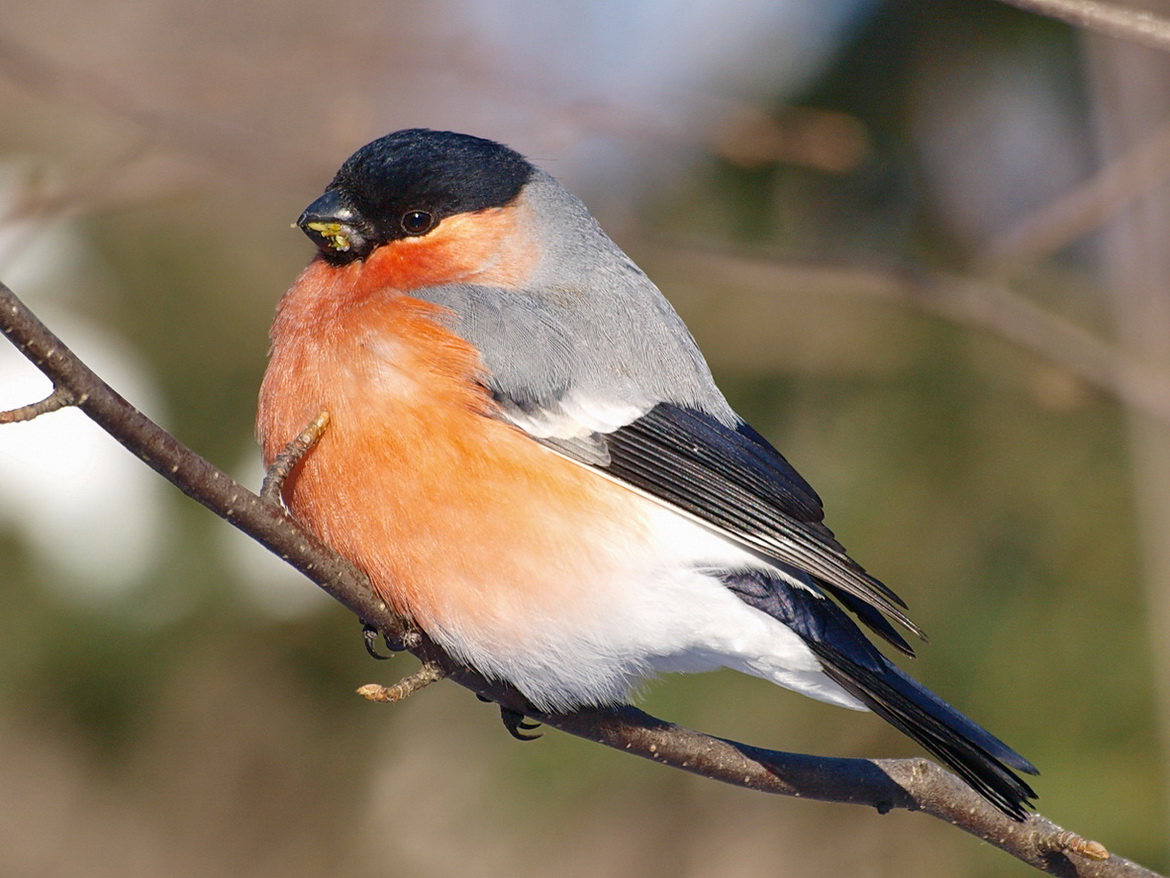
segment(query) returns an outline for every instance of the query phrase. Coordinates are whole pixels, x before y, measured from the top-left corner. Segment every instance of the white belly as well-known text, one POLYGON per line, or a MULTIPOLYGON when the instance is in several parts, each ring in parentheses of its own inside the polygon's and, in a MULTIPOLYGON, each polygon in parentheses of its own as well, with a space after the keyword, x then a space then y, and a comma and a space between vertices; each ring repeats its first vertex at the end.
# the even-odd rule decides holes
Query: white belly
POLYGON ((575 614, 570 625, 554 616, 531 628, 522 648, 511 645, 505 654, 461 636, 452 638, 439 631, 429 632, 445 648, 489 676, 510 681, 538 708, 551 711, 622 702, 637 685, 661 673, 707 671, 725 667, 751 674, 818 699, 861 710, 861 705, 822 672, 820 663, 799 636, 778 621, 738 599, 710 570, 760 568, 763 562, 717 534, 655 502, 631 493, 630 512, 650 526, 629 528, 623 545, 616 539, 589 564, 594 574, 608 580, 591 585, 598 599, 588 614, 575 614))

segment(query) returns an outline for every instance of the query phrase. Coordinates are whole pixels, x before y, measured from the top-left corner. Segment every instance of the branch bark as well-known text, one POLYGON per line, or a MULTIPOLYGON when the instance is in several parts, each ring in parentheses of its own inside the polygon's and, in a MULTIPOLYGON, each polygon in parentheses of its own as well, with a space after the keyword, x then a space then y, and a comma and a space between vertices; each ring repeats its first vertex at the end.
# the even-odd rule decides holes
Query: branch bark
POLYGON ((1156 874, 1036 815, 1020 823, 1007 818, 957 778, 925 759, 874 760, 829 758, 767 750, 711 736, 662 721, 629 706, 584 710, 562 715, 534 713, 517 691, 458 663, 376 597, 365 575, 297 524, 277 503, 262 498, 210 464, 146 417, 86 366, 4 285, 0 283, 0 331, 54 383, 54 397, 68 398, 122 445, 187 494, 294 566, 364 621, 376 627, 394 647, 409 650, 434 671, 503 706, 564 732, 704 777, 763 792, 830 802, 867 805, 883 813, 896 809, 923 811, 978 837, 1048 874, 1081 878, 1159 878, 1156 874))

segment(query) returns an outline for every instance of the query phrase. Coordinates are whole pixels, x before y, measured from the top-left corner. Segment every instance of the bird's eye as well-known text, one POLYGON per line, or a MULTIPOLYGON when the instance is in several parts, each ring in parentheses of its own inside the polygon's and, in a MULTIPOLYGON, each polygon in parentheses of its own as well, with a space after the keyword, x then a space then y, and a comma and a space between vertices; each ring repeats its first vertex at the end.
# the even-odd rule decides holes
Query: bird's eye
POLYGON ((430 212, 415 210, 405 212, 401 220, 401 228, 409 235, 415 236, 424 234, 433 228, 435 224, 434 216, 430 212))

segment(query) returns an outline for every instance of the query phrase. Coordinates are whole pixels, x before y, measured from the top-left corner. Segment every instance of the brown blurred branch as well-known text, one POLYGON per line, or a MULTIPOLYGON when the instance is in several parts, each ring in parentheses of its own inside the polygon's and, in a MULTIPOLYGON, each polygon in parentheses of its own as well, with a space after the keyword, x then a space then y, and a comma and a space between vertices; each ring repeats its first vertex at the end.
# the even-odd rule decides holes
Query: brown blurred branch
POLYGON ((1001 278, 1022 265, 1033 264, 1097 229, 1170 176, 1170 121, 1108 162, 1102 169, 1085 181, 1044 205, 1007 229, 993 240, 981 260, 982 273, 1001 278))
MULTIPOLYGON (((232 157, 201 121, 197 124, 170 113, 148 110, 113 83, 102 77, 58 63, 17 40, 0 31, 0 75, 34 92, 62 99, 85 109, 95 108, 127 122, 162 142, 180 144, 186 151, 203 154, 228 167, 232 157)), ((247 139, 240 137, 237 141, 244 144, 247 139)))
MULTIPOLYGON (((132 153, 145 154, 148 146, 165 148, 208 164, 216 173, 277 180, 283 185, 299 162, 271 142, 258 142, 245 130, 227 123, 218 117, 184 115, 171 107, 152 107, 104 71, 100 73, 70 66, 44 54, 0 29, 0 77, 37 94, 63 101, 90 112, 94 110, 127 124, 139 134, 132 153)), ((176 188, 182 189, 186 183, 180 179, 176 188)))
POLYGON ((1109 36, 1164 51, 1170 51, 1170 21, 1151 13, 1098 2, 1094 0, 1000 0, 1013 6, 1109 36))
MULTIPOLYGON (((779 300, 789 292, 813 298, 835 294, 886 301, 947 319, 956 325, 982 329, 1067 371, 1091 386, 1162 423, 1170 424, 1170 374, 1130 355, 1121 348, 1044 309, 996 280, 878 268, 861 268, 795 263, 782 258, 684 246, 648 244, 638 247, 639 255, 668 267, 677 276, 686 278, 690 287, 705 290, 701 295, 718 295, 727 308, 727 297, 737 291, 745 297, 741 308, 765 321, 769 302, 779 300)), ((687 300, 685 292, 672 296, 676 303, 687 300)))
POLYGON ((147 418, 88 368, 4 286, 0 283, 0 331, 54 383, 53 399, 69 399, 120 443, 180 489, 290 563, 363 620, 378 628, 395 647, 409 650, 437 675, 447 676, 481 696, 565 732, 695 774, 758 791, 824 801, 869 805, 883 813, 896 808, 923 811, 988 841, 1039 870, 1062 876, 1141 876, 1157 878, 1155 874, 1035 815, 1022 823, 1010 820, 950 773, 923 759, 876 760, 827 758, 765 750, 710 736, 664 722, 628 706, 555 715, 534 713, 517 691, 459 664, 376 597, 363 573, 300 527, 277 504, 261 498, 194 453, 147 418))

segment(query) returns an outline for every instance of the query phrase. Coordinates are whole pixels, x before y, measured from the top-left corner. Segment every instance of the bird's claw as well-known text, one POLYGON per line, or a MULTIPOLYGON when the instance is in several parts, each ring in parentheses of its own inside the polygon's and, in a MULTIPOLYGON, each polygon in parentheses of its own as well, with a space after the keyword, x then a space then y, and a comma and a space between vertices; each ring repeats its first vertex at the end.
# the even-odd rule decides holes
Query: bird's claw
POLYGON ((387 648, 393 651, 401 651, 394 649, 394 645, 374 626, 362 620, 362 633, 365 649, 371 657, 377 660, 387 660, 394 657, 391 655, 383 655, 377 651, 377 641, 380 635, 387 648))
POLYGON ((526 734, 540 727, 540 723, 528 721, 523 713, 501 705, 500 707, 501 719, 506 729, 513 738, 520 741, 531 741, 541 737, 541 734, 526 734))

